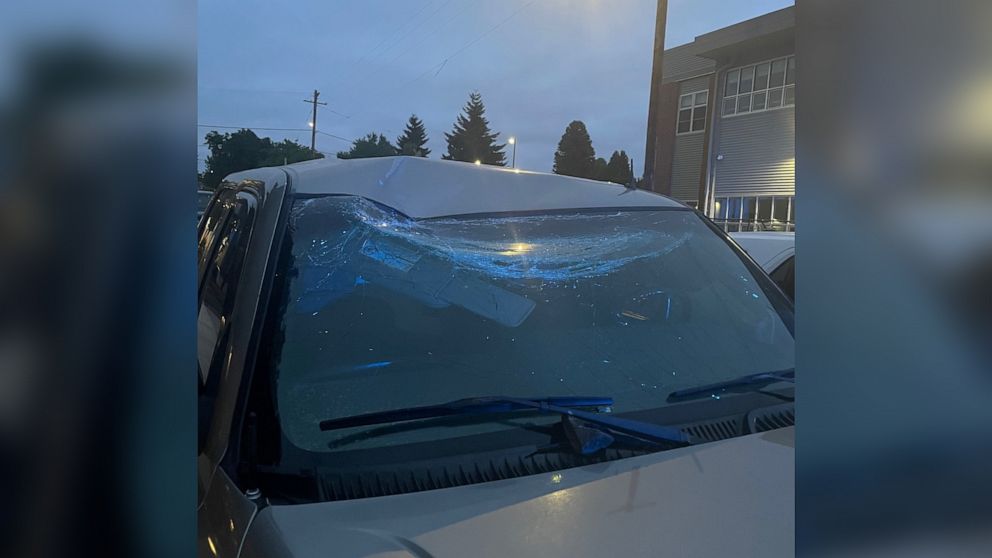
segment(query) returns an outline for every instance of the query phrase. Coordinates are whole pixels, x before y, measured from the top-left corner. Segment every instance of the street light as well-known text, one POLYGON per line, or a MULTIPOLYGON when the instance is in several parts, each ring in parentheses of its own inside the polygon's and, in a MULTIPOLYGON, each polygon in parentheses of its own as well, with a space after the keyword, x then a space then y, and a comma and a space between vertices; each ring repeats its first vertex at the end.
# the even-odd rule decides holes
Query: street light
POLYGON ((508 139, 508 143, 512 146, 513 146, 512 151, 512 158, 511 167, 516 169, 515 164, 515 157, 516 145, 516 141, 515 137, 511 137, 508 139))
POLYGON ((477 165, 481 165, 481 160, 478 160, 478 159, 474 161, 474 164, 477 165))

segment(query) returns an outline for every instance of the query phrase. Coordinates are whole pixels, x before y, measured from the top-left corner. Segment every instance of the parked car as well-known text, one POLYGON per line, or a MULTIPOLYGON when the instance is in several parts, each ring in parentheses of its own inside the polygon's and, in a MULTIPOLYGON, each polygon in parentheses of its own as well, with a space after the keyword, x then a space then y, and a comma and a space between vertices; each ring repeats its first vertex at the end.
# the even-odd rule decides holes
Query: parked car
POLYGON ((729 235, 764 269, 787 296, 790 300, 794 300, 795 284, 795 232, 740 232, 729 235))
POLYGON ((412 157, 318 161, 234 173, 221 184, 199 227, 198 380, 199 384, 198 541, 201 556, 435 556, 781 556, 794 551, 793 308, 774 284, 722 231, 682 204, 652 193, 571 177, 412 157))
POLYGON ((213 196, 213 192, 208 190, 197 190, 197 221, 198 223, 213 196))

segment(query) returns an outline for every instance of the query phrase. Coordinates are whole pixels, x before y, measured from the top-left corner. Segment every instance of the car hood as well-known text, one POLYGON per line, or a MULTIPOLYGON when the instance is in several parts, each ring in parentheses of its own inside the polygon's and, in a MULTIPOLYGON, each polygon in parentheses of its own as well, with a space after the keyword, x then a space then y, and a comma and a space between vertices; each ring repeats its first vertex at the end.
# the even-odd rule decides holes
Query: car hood
POLYGON ((257 514, 243 548, 242 556, 343 557, 464 557, 543 556, 547 557, 660 556, 788 556, 794 553, 794 427, 712 443, 546 474, 394 496, 290 506, 268 506, 257 514))

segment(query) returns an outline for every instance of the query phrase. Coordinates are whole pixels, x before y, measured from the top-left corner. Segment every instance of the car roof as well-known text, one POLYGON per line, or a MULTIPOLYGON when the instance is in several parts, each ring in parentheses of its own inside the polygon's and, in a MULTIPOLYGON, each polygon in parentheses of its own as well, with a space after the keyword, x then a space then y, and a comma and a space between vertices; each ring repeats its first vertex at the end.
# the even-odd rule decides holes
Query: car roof
POLYGON ((795 232, 768 232, 735 232, 729 234, 753 259, 767 271, 776 266, 794 252, 795 246, 795 232))
MULTIPOLYGON (((412 218, 427 218, 468 214, 599 208, 686 208, 681 203, 661 195, 616 184, 566 176, 486 165, 412 157, 399 156, 348 160, 320 159, 281 167, 289 175, 291 187, 298 194, 357 195, 388 206, 412 218)), ((244 171, 228 178, 238 180, 252 177, 252 171, 244 171)))

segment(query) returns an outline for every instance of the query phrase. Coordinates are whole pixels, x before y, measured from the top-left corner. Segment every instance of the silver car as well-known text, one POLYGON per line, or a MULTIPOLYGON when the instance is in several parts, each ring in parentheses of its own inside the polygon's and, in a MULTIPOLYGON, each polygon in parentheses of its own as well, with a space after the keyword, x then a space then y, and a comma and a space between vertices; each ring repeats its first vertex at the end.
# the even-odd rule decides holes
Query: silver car
POLYGON ((749 257, 700 214, 663 196, 584 179, 423 158, 393 157, 351 160, 321 160, 238 173, 223 181, 199 226, 199 549, 202 556, 368 557, 561 556, 791 556, 794 546, 794 353, 792 305, 749 257))

